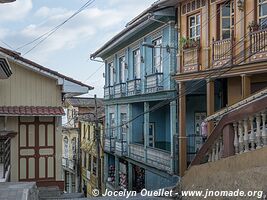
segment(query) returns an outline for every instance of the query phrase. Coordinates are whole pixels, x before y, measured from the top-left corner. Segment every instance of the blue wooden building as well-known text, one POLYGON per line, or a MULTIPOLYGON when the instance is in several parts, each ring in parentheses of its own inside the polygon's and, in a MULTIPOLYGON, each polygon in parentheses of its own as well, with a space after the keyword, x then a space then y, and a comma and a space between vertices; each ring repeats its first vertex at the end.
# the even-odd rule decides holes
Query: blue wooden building
POLYGON ((166 187, 173 185, 177 182, 177 171, 178 167, 177 160, 178 155, 177 150, 177 102, 176 97, 177 95, 176 84, 172 77, 176 72, 177 63, 177 28, 175 27, 177 18, 175 6, 177 1, 160 1, 156 2, 126 25, 125 29, 115 36, 91 56, 92 59, 101 58, 105 63, 105 85, 104 89, 105 105, 105 161, 104 178, 106 183, 106 187, 111 190, 124 189, 139 191, 144 188, 151 190, 166 187))

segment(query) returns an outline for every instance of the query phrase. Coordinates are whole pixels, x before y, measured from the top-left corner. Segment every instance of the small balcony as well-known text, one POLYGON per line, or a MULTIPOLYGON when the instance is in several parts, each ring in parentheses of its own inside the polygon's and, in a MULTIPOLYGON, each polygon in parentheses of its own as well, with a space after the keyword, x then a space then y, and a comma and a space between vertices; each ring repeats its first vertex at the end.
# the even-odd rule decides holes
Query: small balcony
POLYGON ((233 40, 232 38, 216 41, 215 41, 213 37, 212 50, 212 55, 213 63, 213 67, 219 67, 228 65, 232 65, 233 64, 232 60, 233 61, 233 40))
POLYGON ((108 87, 104 87, 104 98, 106 99, 110 99, 114 97, 114 87, 112 86, 106 86, 108 87))
POLYGON ((157 92, 163 90, 163 73, 153 73, 155 74, 147 75, 146 78, 146 93, 152 93, 157 92))
POLYGON ((115 144, 115 154, 122 157, 123 156, 127 156, 127 150, 128 144, 127 146, 127 141, 123 140, 117 140, 115 144))
POLYGON ((182 51, 183 53, 183 66, 181 70, 182 73, 190 72, 194 72, 199 71, 200 61, 200 45, 199 41, 193 41, 189 42, 184 46, 182 51))
POLYGON ((115 149, 115 138, 113 137, 108 136, 105 138, 105 142, 104 149, 105 151, 110 153, 114 153, 115 149))
POLYGON ((71 159, 67 158, 64 158, 63 156, 62 161, 62 166, 73 171, 75 170, 75 161, 71 159))
POLYGON ((118 83, 120 84, 116 84, 114 87, 114 97, 117 98, 124 97, 126 94, 126 83, 118 83))
POLYGON ((267 49, 267 29, 265 28, 266 29, 262 29, 255 31, 251 30, 250 35, 250 56, 251 54, 250 60, 251 62, 258 61, 262 60, 267 59, 267 53, 266 55, 267 49))
POLYGON ((130 96, 136 95, 141 93, 141 79, 139 79, 135 78, 135 79, 127 81, 127 95, 130 96))
POLYGON ((11 138, 7 137, 9 138, 2 137, 4 138, 0 138, 0 182, 4 182, 8 181, 10 168, 10 152, 11 138))
POLYGON ((171 172, 171 160, 170 153, 167 151, 162 150, 160 149, 149 147, 148 146, 146 151, 145 152, 144 145, 136 144, 130 144, 129 147, 129 157, 137 161, 145 163, 156 168, 170 172, 171 172), (146 156, 146 160, 145 162, 145 158, 146 156))

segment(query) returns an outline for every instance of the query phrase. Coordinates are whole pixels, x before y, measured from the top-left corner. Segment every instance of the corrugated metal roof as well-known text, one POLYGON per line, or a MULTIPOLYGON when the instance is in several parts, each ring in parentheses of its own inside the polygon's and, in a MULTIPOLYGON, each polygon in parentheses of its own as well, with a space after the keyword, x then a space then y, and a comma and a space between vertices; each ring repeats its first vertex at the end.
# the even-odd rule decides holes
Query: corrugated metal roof
POLYGON ((36 106, 1 106, 0 109, 0 116, 61 116, 65 114, 65 113, 62 107, 54 107, 36 106))

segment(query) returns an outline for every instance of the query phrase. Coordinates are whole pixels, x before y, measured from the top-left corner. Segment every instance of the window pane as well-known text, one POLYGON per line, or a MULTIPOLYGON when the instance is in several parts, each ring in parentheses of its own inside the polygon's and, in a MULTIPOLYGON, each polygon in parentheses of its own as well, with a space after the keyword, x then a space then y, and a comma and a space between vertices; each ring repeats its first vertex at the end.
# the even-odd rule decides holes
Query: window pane
POLYGON ((222 39, 226 39, 230 38, 230 30, 223 30, 222 33, 222 39))
POLYGON ((228 5, 224 5, 222 8, 222 16, 230 16, 230 12, 231 12, 230 8, 230 4, 226 4, 228 5))
POLYGON ((267 3, 263 3, 265 4, 260 5, 260 16, 264 16, 267 15, 267 3))
POLYGON ((195 23, 198 25, 200 25, 200 15, 197 15, 196 18, 197 22, 195 23))
POLYGON ((195 16, 191 17, 190 18, 190 27, 195 26, 195 16))
POLYGON ((260 26, 263 28, 267 28, 267 17, 263 18, 261 18, 260 21, 260 26))
POLYGON ((222 21, 222 28, 225 29, 230 29, 230 18, 223 18, 222 21))
POLYGON ((200 36, 200 26, 197 26, 196 29, 196 36, 200 36))

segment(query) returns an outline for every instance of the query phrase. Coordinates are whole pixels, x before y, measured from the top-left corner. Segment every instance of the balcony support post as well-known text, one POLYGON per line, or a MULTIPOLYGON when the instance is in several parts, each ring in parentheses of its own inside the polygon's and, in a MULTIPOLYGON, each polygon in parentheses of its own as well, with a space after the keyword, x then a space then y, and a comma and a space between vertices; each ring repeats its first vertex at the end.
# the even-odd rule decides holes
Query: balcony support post
POLYGON ((115 191, 119 186, 119 160, 117 156, 115 156, 115 191))
POLYGON ((70 193, 74 192, 72 190, 72 173, 69 173, 69 186, 68 190, 69 188, 69 193, 70 193))
POLYGON ((170 132, 171 136, 171 162, 170 164, 171 168, 170 166, 171 172, 175 173, 174 172, 174 152, 175 148, 174 143, 174 136, 176 133, 176 109, 177 111, 176 101, 172 101, 170 104, 170 118, 171 134, 170 132))
POLYGON ((241 77, 242 83, 242 99, 244 99, 250 96, 251 92, 251 80, 250 76, 246 75, 242 75, 241 77))
MULTIPOLYGON (((214 114, 215 101, 214 98, 215 94, 214 93, 215 89, 214 89, 215 87, 214 80, 208 79, 206 80, 207 84, 207 116, 209 116, 213 114, 214 114)), ((208 136, 210 135, 214 127, 213 122, 208 122, 208 136)))
POLYGON ((224 144, 223 153, 223 157, 227 157, 235 155, 235 149, 234 145, 235 135, 237 138, 237 134, 235 130, 234 132, 234 127, 230 124, 229 124, 223 128, 223 146, 224 144))
POLYGON ((149 145, 149 102, 144 102, 144 113, 145 111, 144 118, 144 154, 145 162, 147 162, 147 148, 149 145))
POLYGON ((182 176, 183 176, 187 168, 187 147, 186 128, 186 103, 185 86, 185 82, 180 82, 179 85, 179 89, 178 93, 179 99, 179 106, 178 110, 179 116, 179 175, 182 176))
POLYGON ((127 179, 128 183, 128 191, 132 191, 133 185, 132 187, 133 174, 132 163, 129 162, 128 165, 128 181, 127 179))

